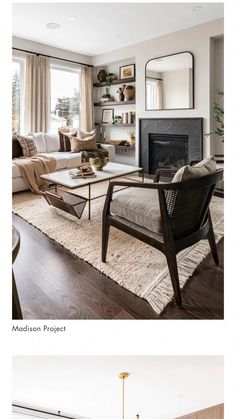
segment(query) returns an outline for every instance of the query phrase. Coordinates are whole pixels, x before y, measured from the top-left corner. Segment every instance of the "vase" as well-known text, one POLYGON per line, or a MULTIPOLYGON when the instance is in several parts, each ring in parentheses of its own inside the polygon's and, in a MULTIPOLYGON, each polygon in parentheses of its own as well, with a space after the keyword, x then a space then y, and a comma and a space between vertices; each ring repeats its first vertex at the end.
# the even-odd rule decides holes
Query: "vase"
POLYGON ((108 157, 96 157, 92 158, 89 158, 89 161, 91 165, 95 172, 96 171, 102 171, 104 166, 108 163, 108 157))
POLYGON ((105 82, 106 80, 107 74, 105 70, 104 69, 100 69, 102 70, 99 70, 97 77, 100 83, 101 82, 105 82))
POLYGON ((119 101, 124 101, 124 94, 125 93, 121 92, 119 94, 119 101))
POLYGON ((133 100, 134 96, 134 86, 129 85, 125 87, 124 93, 125 99, 126 101, 133 100))

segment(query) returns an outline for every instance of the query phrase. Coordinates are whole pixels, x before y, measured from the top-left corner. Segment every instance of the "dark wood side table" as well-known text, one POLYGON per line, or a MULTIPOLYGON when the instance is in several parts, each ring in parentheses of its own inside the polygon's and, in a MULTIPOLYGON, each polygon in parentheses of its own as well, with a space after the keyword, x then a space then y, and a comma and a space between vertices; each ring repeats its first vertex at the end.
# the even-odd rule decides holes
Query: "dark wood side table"
MULTIPOLYGON (((12 319, 23 319, 21 308, 18 295, 15 279, 13 269, 12 270, 12 319)), ((12 264, 13 264, 18 254, 20 246, 20 234, 17 229, 13 226, 12 227, 12 264)))

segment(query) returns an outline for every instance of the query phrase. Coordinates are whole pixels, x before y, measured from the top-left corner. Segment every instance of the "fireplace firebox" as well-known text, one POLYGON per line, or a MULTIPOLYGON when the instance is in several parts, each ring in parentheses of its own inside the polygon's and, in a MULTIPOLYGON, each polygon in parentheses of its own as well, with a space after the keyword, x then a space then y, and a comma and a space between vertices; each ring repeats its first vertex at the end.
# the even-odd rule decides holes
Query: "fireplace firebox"
POLYGON ((188 163, 188 135, 162 134, 156 133, 158 134, 149 133, 149 173, 154 174, 157 169, 167 169, 176 170, 188 163))

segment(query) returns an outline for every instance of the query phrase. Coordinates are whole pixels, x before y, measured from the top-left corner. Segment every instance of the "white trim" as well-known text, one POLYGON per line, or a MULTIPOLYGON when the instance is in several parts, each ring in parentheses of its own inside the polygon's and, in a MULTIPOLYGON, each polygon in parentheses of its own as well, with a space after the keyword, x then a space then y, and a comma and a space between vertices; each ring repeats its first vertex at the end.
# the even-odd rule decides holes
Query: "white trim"
POLYGON ((15 62, 19 64, 20 66, 20 133, 24 133, 24 124, 25 106, 25 72, 26 60, 26 56, 21 55, 23 54, 16 55, 14 54, 12 58, 12 62, 15 62))

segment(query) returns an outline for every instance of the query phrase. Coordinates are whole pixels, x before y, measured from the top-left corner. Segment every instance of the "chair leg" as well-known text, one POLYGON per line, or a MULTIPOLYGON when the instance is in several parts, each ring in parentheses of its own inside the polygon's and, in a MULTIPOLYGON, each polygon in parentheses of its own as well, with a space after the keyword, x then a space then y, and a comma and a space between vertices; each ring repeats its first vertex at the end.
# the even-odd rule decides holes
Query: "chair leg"
POLYGON ((106 262, 106 257, 107 253, 108 243, 109 235, 110 225, 103 221, 102 232, 102 262, 106 262))
POLYGON ((175 251, 172 249, 168 248, 167 253, 165 254, 167 261, 168 266, 170 275, 176 303, 179 307, 182 307, 182 300, 180 288, 178 271, 176 257, 175 251))
POLYGON ((219 265, 219 260, 217 248, 215 240, 215 237, 212 222, 210 213, 208 216, 209 222, 209 229, 207 237, 211 250, 214 261, 217 266, 219 265))

